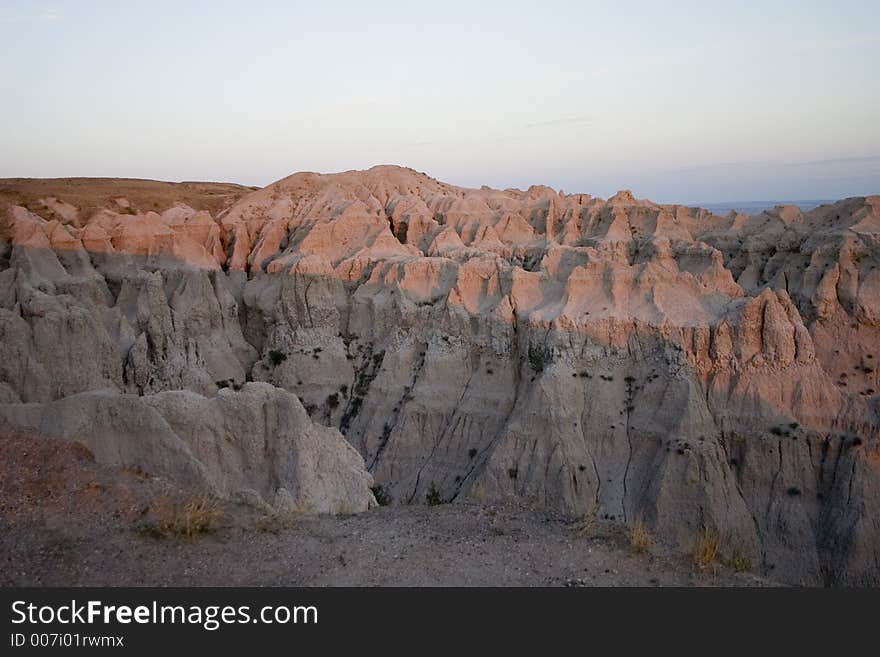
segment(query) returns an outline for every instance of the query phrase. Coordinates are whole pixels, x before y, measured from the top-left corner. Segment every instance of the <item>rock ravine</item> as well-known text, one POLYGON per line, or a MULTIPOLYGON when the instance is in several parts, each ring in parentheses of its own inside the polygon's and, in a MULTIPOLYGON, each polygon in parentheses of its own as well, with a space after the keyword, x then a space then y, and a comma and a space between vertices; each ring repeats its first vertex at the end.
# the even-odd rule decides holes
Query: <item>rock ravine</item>
POLYGON ((715 215, 697 208, 655 204, 623 191, 606 200, 536 186, 527 190, 459 189, 412 170, 383 166, 333 175, 298 173, 257 191, 239 187, 200 205, 198 195, 152 201, 147 188, 136 198, 101 195, 92 199, 46 180, 42 196, 19 194, 20 180, 0 181, 0 423, 14 430, 84 442, 101 462, 135 465, 165 477, 200 484, 224 496, 258 496, 267 503, 320 512, 363 511, 376 503, 371 488, 393 504, 469 501, 513 502, 575 516, 590 514, 623 522, 644 521, 661 541, 680 543, 706 529, 719 532, 765 574, 799 584, 879 584, 880 573, 880 196, 847 199, 806 212, 786 205, 759 215, 715 215))

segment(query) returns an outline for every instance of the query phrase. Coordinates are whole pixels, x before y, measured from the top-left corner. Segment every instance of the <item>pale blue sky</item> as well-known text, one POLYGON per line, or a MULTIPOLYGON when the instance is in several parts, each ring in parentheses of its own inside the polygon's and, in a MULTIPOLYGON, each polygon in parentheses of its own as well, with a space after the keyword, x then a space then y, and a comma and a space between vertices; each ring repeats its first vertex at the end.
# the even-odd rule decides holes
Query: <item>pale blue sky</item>
POLYGON ((299 170, 338 171, 386 163, 403 164, 459 185, 525 186, 534 182, 607 197, 621 187, 663 202, 825 198, 880 192, 880 4, 877 0, 825 2, 553 2, 272 2, 96 1, 42 2, 0 0, 0 176, 123 176, 178 180, 225 180, 262 185, 299 170))

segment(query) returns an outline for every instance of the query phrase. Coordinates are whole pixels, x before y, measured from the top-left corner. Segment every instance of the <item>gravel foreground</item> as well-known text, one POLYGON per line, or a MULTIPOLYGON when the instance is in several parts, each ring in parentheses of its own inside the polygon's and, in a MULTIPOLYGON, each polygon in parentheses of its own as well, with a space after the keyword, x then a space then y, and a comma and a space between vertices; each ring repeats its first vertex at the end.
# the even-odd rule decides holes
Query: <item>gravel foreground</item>
POLYGON ((0 583, 4 586, 250 586, 767 586, 775 583, 748 573, 737 573, 721 566, 698 569, 687 556, 633 553, 621 527, 601 522, 585 533, 580 523, 521 508, 458 504, 381 507, 358 515, 278 517, 244 505, 223 504, 213 530, 187 538, 176 536, 158 537, 148 528, 155 499, 171 495, 165 484, 137 471, 112 469, 95 464, 89 452, 76 443, 30 438, 0 437, 0 495, 0 583))

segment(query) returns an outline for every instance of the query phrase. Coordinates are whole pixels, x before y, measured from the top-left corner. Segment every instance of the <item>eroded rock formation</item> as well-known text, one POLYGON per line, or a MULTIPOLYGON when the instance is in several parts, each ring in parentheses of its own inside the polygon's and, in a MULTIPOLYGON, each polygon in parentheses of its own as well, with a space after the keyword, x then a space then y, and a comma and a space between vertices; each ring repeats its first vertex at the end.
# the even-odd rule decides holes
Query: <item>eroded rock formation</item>
MULTIPOLYGON (((793 582, 876 583, 880 580, 880 468, 877 364, 880 359, 880 197, 852 198, 808 212, 785 206, 757 216, 718 216, 701 209, 655 204, 622 192, 607 200, 533 187, 526 191, 456 188, 405 168, 378 167, 335 175, 297 174, 244 196, 218 213, 180 203, 156 211, 113 203, 87 212, 57 196, 4 209, 0 235, 0 414, 8 423, 92 441, 117 459, 156 458, 156 468, 192 468, 221 489, 227 480, 269 496, 289 471, 287 430, 317 435, 337 428, 360 453, 376 482, 396 503, 469 499, 508 499, 576 515, 593 512, 627 522, 641 516, 666 542, 683 542, 707 526, 768 573, 793 582), (176 447, 124 453, 109 448, 113 434, 99 427, 74 429, 65 413, 108 414, 118 405, 167 422, 176 447), (267 441, 260 461, 243 459, 255 439, 241 435, 250 421, 217 428, 218 418, 245 396, 254 397, 247 414, 284 402, 286 411, 256 430, 267 441), (224 440, 232 445, 228 454, 207 453, 224 440), (294 392, 312 418, 294 414, 295 399, 294 392), (194 459, 168 456, 188 448, 194 459), (195 438, 197 426, 216 427, 195 438)), ((336 450, 337 472, 355 470, 336 450)))

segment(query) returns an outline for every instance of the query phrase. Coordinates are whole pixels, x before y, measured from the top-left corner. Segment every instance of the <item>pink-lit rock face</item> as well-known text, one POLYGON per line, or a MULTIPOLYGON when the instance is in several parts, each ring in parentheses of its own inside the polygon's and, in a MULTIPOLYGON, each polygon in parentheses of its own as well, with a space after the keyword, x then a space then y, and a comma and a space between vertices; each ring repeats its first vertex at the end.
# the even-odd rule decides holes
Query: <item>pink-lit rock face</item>
POLYGON ((300 173, 248 194, 215 213, 181 203, 157 212, 109 199, 104 207, 77 207, 57 192, 41 209, 9 205, 0 223, 0 422, 22 416, 22 403, 43 404, 96 389, 147 396, 183 388, 208 397, 254 379, 298 395, 313 421, 338 428, 360 453, 372 475, 396 503, 422 502, 432 489, 444 500, 511 500, 573 515, 596 513, 627 522, 641 516, 668 545, 694 535, 704 526, 721 530, 730 550, 741 550, 762 570, 792 582, 880 582, 880 480, 878 444, 880 397, 880 196, 848 199, 808 212, 786 206, 757 216, 718 216, 701 209, 655 204, 622 191, 607 201, 535 186, 526 191, 457 188, 403 167, 379 167, 333 175, 300 173))

